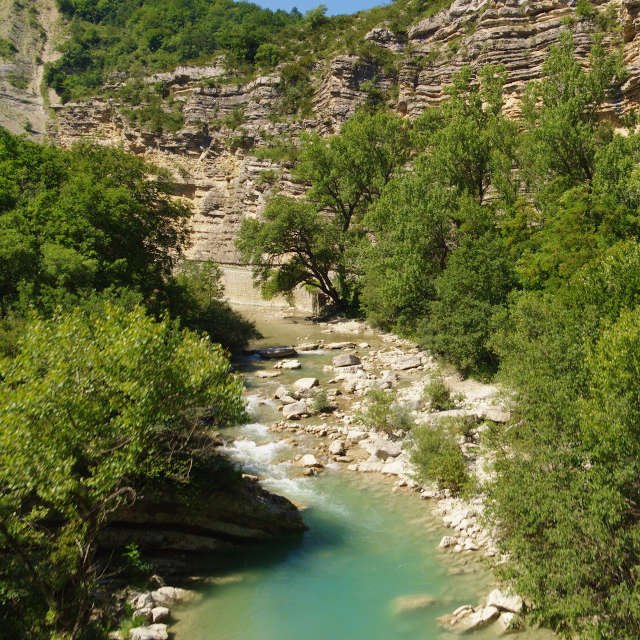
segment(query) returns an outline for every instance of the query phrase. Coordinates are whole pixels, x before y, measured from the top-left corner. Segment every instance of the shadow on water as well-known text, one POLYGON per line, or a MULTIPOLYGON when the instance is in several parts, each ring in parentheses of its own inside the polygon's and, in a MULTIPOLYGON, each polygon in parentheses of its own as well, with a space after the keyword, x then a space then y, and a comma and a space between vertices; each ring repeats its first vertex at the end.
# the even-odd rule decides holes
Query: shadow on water
POLYGON ((232 586, 233 580, 228 577, 240 575, 247 576, 264 574, 275 567, 311 565, 321 556, 349 544, 349 528, 341 519, 340 514, 328 514, 316 507, 310 507, 304 510, 304 521, 310 528, 302 534, 281 540, 244 545, 228 551, 203 555, 190 568, 200 576, 208 576, 200 585, 194 585, 195 589, 209 595, 211 591, 232 586))

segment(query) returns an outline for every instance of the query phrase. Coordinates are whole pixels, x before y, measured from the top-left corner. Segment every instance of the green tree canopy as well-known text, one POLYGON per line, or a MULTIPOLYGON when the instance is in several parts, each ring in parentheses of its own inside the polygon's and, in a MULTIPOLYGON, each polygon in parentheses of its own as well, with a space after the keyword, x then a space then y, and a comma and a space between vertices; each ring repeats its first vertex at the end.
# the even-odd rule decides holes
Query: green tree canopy
POLYGON ((19 343, 16 358, 2 363, 0 398, 0 612, 3 628, 13 630, 13 637, 51 637, 77 638, 86 626, 99 565, 96 561, 97 535, 121 505, 135 503, 140 482, 149 477, 178 477, 188 482, 192 439, 198 437, 197 415, 206 410, 208 421, 220 427, 237 421, 243 414, 242 381, 231 375, 227 358, 219 347, 165 319, 157 323, 139 307, 129 310, 108 302, 56 314, 49 320, 31 321, 19 343))

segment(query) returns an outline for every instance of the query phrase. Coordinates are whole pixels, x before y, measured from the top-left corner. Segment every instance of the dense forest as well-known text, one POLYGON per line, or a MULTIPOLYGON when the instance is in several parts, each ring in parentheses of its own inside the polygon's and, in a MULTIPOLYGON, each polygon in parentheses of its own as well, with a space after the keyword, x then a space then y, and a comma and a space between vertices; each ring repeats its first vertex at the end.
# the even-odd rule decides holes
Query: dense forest
MULTIPOLYGON (((246 220, 237 243, 267 295, 301 285, 317 290, 334 307, 364 316, 375 324, 413 337, 469 375, 496 376, 513 392, 514 416, 511 424, 492 433, 497 451, 496 482, 487 487, 492 514, 501 531, 503 548, 511 560, 500 569, 532 605, 532 617, 569 637, 636 638, 640 622, 638 599, 638 457, 640 325, 639 165, 640 139, 631 117, 623 134, 601 115, 604 102, 614 96, 625 75, 619 56, 594 45, 587 70, 577 61, 569 35, 548 54, 543 79, 527 85, 520 118, 511 121, 502 115, 503 69, 462 70, 448 90, 449 100, 412 122, 385 111, 363 109, 332 138, 308 137, 301 147, 295 175, 310 186, 305 199, 273 197, 262 220, 246 220)), ((442 455, 455 490, 462 488, 448 433, 421 442, 426 467, 442 455)))
POLYGON ((239 349, 256 331, 222 301, 217 266, 206 265, 178 268, 187 238, 185 226, 189 210, 172 196, 173 187, 162 172, 119 150, 84 146, 68 151, 38 145, 0 130, 0 619, 3 638, 99 638, 101 619, 89 624, 94 594, 105 564, 97 557, 99 533, 119 507, 135 503, 141 485, 167 478, 186 485, 204 464, 210 486, 229 481, 229 469, 218 469, 203 443, 211 429, 235 422, 243 415, 242 381, 231 374, 227 348, 239 349), (198 419, 205 412, 208 418, 206 425, 198 419))

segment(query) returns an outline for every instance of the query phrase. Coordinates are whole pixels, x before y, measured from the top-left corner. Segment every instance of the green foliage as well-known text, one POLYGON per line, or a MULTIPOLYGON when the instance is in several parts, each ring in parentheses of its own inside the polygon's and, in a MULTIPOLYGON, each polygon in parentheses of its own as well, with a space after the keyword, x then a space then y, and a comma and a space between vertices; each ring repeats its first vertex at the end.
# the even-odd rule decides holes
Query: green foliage
POLYGON ((19 631, 16 637, 47 638, 52 636, 74 638, 89 625, 91 595, 100 571, 95 552, 98 533, 120 507, 134 503, 142 478, 175 477, 187 482, 192 463, 190 444, 198 432, 197 418, 204 408, 215 427, 233 423, 243 415, 242 382, 230 375, 229 364, 221 349, 205 338, 181 329, 167 319, 157 322, 137 306, 130 310, 106 301, 92 308, 58 312, 49 320, 34 319, 24 331, 14 359, 2 362, 0 426, 0 484, 3 488, 0 504, 0 580, 1 618, 19 631))
POLYGON ((455 408, 455 403, 451 395, 451 393, 442 376, 435 376, 425 386, 423 392, 423 400, 429 404, 429 408, 433 411, 444 411, 455 408))
POLYGON ((370 389, 366 395, 366 404, 364 409, 356 414, 356 420, 368 428, 373 428, 391 435, 401 432, 411 430, 415 423, 406 407, 397 401, 393 394, 381 389, 370 389))
POLYGON ((335 409, 335 408, 331 403, 329 399, 325 390, 319 390, 313 394, 311 404, 311 410, 313 414, 327 413, 335 409))
POLYGON ((340 133, 325 140, 316 135, 305 138, 294 173, 298 179, 310 183, 305 199, 294 199, 277 195, 269 202, 262 219, 248 219, 243 222, 237 245, 244 260, 254 266, 254 273, 266 296, 292 292, 296 286, 304 285, 317 289, 335 306, 341 308, 354 307, 357 297, 354 250, 362 235, 358 225, 368 206, 376 199, 397 168, 402 165, 408 154, 406 130, 401 119, 390 114, 360 112, 345 124, 340 133))
POLYGON ((411 460, 416 466, 421 479, 436 483, 439 488, 448 490, 454 495, 458 495, 466 489, 470 483, 466 462, 454 435, 441 423, 431 426, 422 427, 413 430, 413 444, 411 452, 411 460))
POLYGON ((181 265, 179 270, 173 279, 168 290, 169 298, 169 308, 172 314, 179 318, 182 324, 188 328, 202 332, 209 336, 212 341, 219 343, 234 353, 239 352, 251 339, 261 337, 253 323, 244 318, 223 299, 224 291, 221 281, 222 274, 219 267, 211 262, 198 263, 188 262, 181 265))
MULTIPOLYGON (((144 71, 170 69, 185 63, 202 63, 224 55, 227 69, 270 70, 283 61, 293 67, 309 69, 313 61, 330 58, 340 53, 363 53, 365 59, 380 64, 385 74, 397 72, 396 55, 362 41, 371 28, 384 22, 389 23, 400 39, 405 38, 408 27, 418 19, 430 15, 450 4, 450 0, 396 0, 388 5, 351 15, 327 16, 325 7, 321 5, 303 15, 298 11, 271 11, 250 3, 230 0, 137 0, 133 2, 106 2, 102 0, 58 0, 61 10, 71 22, 71 36, 62 46, 62 58, 47 66, 46 81, 67 101, 96 92, 118 72, 133 70, 144 71)), ((309 104, 309 84, 303 75, 299 80, 283 82, 282 113, 304 114, 309 104)))
MULTIPOLYGON (((0 311, 4 315, 12 311, 19 316, 33 306, 46 315, 57 306, 77 303, 99 291, 128 292, 158 315, 167 309, 174 317, 180 317, 184 325, 204 332, 234 351, 244 346, 255 330, 219 298, 212 300, 201 291, 208 276, 214 287, 219 287, 219 273, 212 268, 196 275, 192 270, 174 277, 174 272, 186 243, 189 209, 172 198, 173 186, 164 173, 119 150, 85 144, 68 151, 37 145, 0 130, 0 311)), ((12 334, 10 330, 2 337, 8 341, 12 334)))
POLYGON ((0 58, 9 59, 13 58, 17 52, 15 45, 9 40, 0 36, 0 58))

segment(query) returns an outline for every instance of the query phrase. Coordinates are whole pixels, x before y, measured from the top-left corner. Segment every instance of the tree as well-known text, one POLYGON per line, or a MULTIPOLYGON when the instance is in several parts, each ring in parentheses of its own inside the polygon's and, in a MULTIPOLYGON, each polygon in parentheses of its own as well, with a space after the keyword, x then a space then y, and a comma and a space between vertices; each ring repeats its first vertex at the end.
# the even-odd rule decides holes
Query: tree
POLYGON ((409 149, 405 125, 400 118, 385 112, 369 113, 361 111, 345 123, 340 133, 326 139, 315 136, 306 137, 294 172, 298 179, 308 184, 309 188, 305 198, 298 199, 276 196, 269 203, 262 219, 245 219, 239 234, 238 247, 244 260, 254 266, 254 274, 263 287, 265 295, 292 292, 296 286, 303 284, 321 291, 337 308, 353 307, 357 301, 358 288, 354 249, 362 235, 360 224, 365 211, 379 197, 384 186, 408 157, 409 149))
POLYGON ((237 421, 243 415, 242 382, 231 375, 228 361, 220 348, 166 319, 156 322, 139 306, 129 310, 106 301, 89 308, 57 313, 49 320, 32 320, 20 341, 15 359, 2 362, 0 402, 0 620, 13 631, 13 637, 78 638, 87 625, 100 565, 96 557, 98 534, 120 506, 133 504, 143 478, 176 477, 185 482, 189 479, 192 440, 203 430, 195 420, 203 409, 214 426, 221 427, 237 421))

